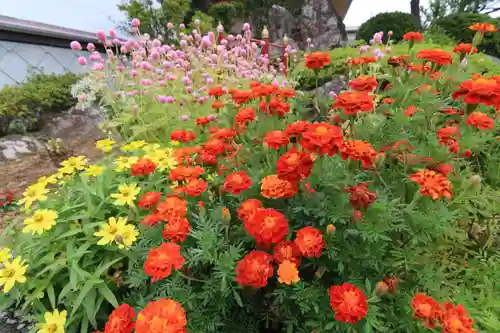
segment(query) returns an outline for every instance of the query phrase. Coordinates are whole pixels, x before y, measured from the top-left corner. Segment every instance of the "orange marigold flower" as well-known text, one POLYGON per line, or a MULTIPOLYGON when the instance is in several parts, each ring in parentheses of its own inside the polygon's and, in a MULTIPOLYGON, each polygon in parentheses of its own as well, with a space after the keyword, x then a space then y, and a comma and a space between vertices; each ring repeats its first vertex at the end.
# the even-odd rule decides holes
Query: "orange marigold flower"
POLYGON ((225 103, 218 100, 214 100, 212 103, 211 107, 216 110, 220 109, 225 107, 225 103))
POLYGON ((413 116, 419 109, 415 106, 413 105, 409 105, 405 111, 404 112, 405 115, 409 117, 413 116))
POLYGON ((169 195, 164 201, 157 206, 157 212, 161 215, 163 219, 167 221, 180 218, 185 217, 187 213, 187 201, 175 195, 169 195))
POLYGON ((278 98, 273 97, 273 98, 268 102, 264 100, 259 104, 259 110, 263 113, 270 114, 268 115, 273 115, 277 114, 280 117, 284 117, 286 113, 290 112, 290 105, 286 102, 278 98))
POLYGON ((179 130, 175 130, 171 133, 170 138, 173 141, 177 141, 186 143, 187 142, 193 141, 197 138, 196 137, 195 133, 188 131, 179 130))
POLYGON ((439 129, 436 133, 437 138, 438 137, 440 144, 445 146, 449 144, 451 141, 455 141, 456 139, 460 138, 460 130, 458 127, 454 126, 447 126, 449 127, 444 127, 439 129))
POLYGON ((112 312, 108 319, 107 323, 105 325, 105 333, 131 333, 134 328, 134 323, 135 313, 132 307, 127 304, 122 304, 112 312))
POLYGON ((175 243, 179 243, 183 242, 186 238, 191 229, 189 222, 186 218, 181 218, 179 219, 170 220, 165 226, 162 233, 163 238, 170 241, 175 243))
POLYGON ((271 175, 263 178, 261 182, 261 195, 266 198, 270 199, 285 198, 289 198, 296 194, 298 190, 297 183, 288 181, 289 180, 280 179, 278 175, 271 175))
POLYGON ((208 95, 210 96, 219 97, 225 94, 225 92, 222 86, 220 85, 214 85, 214 86, 208 89, 208 95))
POLYGON ((140 199, 138 203, 138 207, 144 209, 149 209, 151 208, 158 203, 163 193, 159 192, 147 192, 147 193, 143 195, 140 199))
POLYGON ((462 54, 474 54, 478 52, 477 48, 473 47, 473 45, 468 43, 460 43, 454 48, 453 52, 455 53, 462 54))
POLYGON ((148 226, 152 226, 158 223, 159 222, 163 221, 162 215, 156 211, 144 217, 142 221, 141 220, 141 224, 148 226))
POLYGON ((238 132, 233 129, 229 128, 220 128, 222 129, 217 129, 212 135, 211 139, 217 139, 226 141, 229 140, 233 139, 233 138, 237 133, 238 132))
POLYGON ((323 248, 325 247, 325 243, 321 232, 313 227, 307 226, 298 231, 296 235, 295 243, 300 251, 304 257, 311 258, 315 257, 318 258, 321 256, 323 248))
POLYGON ((241 108, 236 115, 235 118, 236 123, 241 124, 247 124, 247 123, 256 119, 256 111, 252 107, 248 107, 246 108, 241 108))
POLYGON ((180 252, 180 246, 175 243, 168 242, 160 245, 160 247, 151 249, 145 262, 144 269, 145 274, 152 277, 152 281, 153 283, 159 280, 164 279, 171 275, 172 271, 180 269, 183 265, 185 261, 180 252))
POLYGON ((236 282, 241 286, 249 286, 255 288, 266 287, 268 279, 274 275, 274 270, 271 264, 273 257, 265 252, 257 250, 253 250, 237 263, 237 266, 235 270, 236 274, 236 282))
POLYGON ((248 199, 242 203, 237 211, 238 216, 241 221, 246 221, 251 218, 252 218, 255 213, 256 213, 258 209, 262 207, 262 202, 256 199, 248 199))
POLYGON ((288 136, 285 132, 277 130, 275 130, 267 132, 264 138, 264 142, 269 148, 277 150, 283 146, 287 146, 288 145, 290 141, 288 136))
POLYGON ((282 97, 285 98, 292 98, 296 96, 296 93, 294 89, 292 88, 286 87, 278 90, 277 94, 282 97))
POLYGON ((415 318, 422 319, 426 327, 431 328, 435 328, 435 321, 439 319, 441 315, 441 308, 438 302, 431 297, 421 293, 419 293, 413 297, 411 304, 412 310, 413 308, 415 318))
POLYGON ((452 63, 453 59, 451 54, 447 52, 440 49, 428 49, 426 50, 422 50, 417 53, 417 59, 423 59, 429 62, 436 63, 434 64, 441 65, 448 65, 452 63))
POLYGON ((368 183, 361 183, 355 186, 350 186, 343 191, 349 193, 349 202, 353 208, 358 210, 363 209, 367 210, 371 204, 375 201, 377 197, 376 192, 372 192, 368 190, 368 183))
POLYGON ((257 244, 267 247, 284 239, 287 235, 289 230, 288 221, 284 215, 273 208, 266 209, 260 208, 250 218, 244 221, 244 226, 246 230, 252 237, 256 239, 257 244))
POLYGON ((205 171, 203 167, 197 166, 187 166, 189 167, 182 166, 178 166, 180 167, 175 168, 170 171, 169 178, 170 180, 175 182, 187 180, 196 179, 200 177, 205 171))
POLYGON ((442 330, 443 333, 478 333, 473 327, 474 321, 469 315, 466 309, 460 304, 455 307, 452 303, 448 302, 443 302, 443 310, 442 314, 439 319, 442 330))
POLYGON ((222 139, 212 138, 203 144, 203 147, 201 152, 203 155, 203 153, 216 156, 223 154, 229 147, 222 139))
POLYGON ((399 56, 393 56, 389 57, 388 61, 388 65, 389 64, 395 67, 406 65, 410 59, 408 55, 403 55, 399 56))
POLYGON ((338 95, 333 105, 333 108, 343 110, 344 114, 349 115, 355 115, 360 112, 372 112, 374 107, 373 101, 373 97, 368 92, 364 91, 357 91, 353 92, 343 92, 338 95))
POLYGON ((302 133, 306 131, 310 123, 306 121, 300 121, 300 120, 288 125, 285 131, 286 134, 291 137, 300 135, 302 133))
POLYGON ((157 166, 151 159, 147 158, 142 158, 132 165, 131 171, 131 175, 134 176, 143 176, 148 175, 152 173, 156 170, 157 166))
POLYGON ((315 53, 306 54, 305 62, 305 66, 309 69, 311 69, 315 70, 324 68, 325 66, 330 64, 331 62, 330 56, 326 53, 320 52, 313 52, 315 53))
POLYGON ((354 65, 360 65, 364 64, 375 63, 377 62, 377 58, 374 56, 362 56, 358 58, 352 58, 348 59, 348 63, 354 65))
POLYGON ((293 182, 299 181, 300 179, 304 179, 308 177, 311 173, 314 164, 312 159, 310 153, 297 151, 294 147, 287 152, 278 159, 277 164, 277 173, 280 178, 293 182))
POLYGON ((203 192, 205 192, 208 186, 208 185, 204 180, 200 179, 191 179, 189 182, 182 187, 182 190, 186 195, 194 197, 200 196, 203 192))
POLYGON ((202 126, 206 125, 210 123, 210 119, 208 118, 209 117, 204 116, 196 118, 196 125, 198 126, 202 126))
POLYGON ((149 303, 138 315, 136 323, 135 332, 138 333, 186 333, 185 327, 187 323, 185 311, 179 303, 171 299, 161 299, 149 303))
POLYGON ((232 99, 236 104, 245 104, 249 102, 252 98, 253 97, 253 93, 248 91, 237 90, 233 90, 231 93, 232 99))
POLYGON ((300 143, 302 147, 310 152, 315 152, 322 155, 327 154, 331 156, 338 152, 338 148, 342 145, 342 130, 337 126, 322 122, 310 124, 302 134, 302 137, 300 143))
POLYGON ((290 284, 296 283, 300 281, 299 273, 296 264, 287 260, 279 264, 277 275, 278 275, 278 281, 283 284, 292 285, 290 284))
POLYGON ((404 34, 403 39, 407 41, 422 42, 424 41, 424 37, 422 33, 418 32, 406 32, 408 33, 404 34))
POLYGON ((483 34, 487 32, 496 32, 498 31, 496 27, 494 25, 487 23, 475 23, 470 26, 469 25, 469 30, 470 30, 482 33, 483 34))
POLYGON ((481 130, 485 130, 494 128, 494 120, 487 115, 487 114, 480 112, 473 112, 469 114, 464 123, 469 126, 474 127, 481 130))
POLYGON ((500 106, 500 86, 498 82, 493 79, 483 78, 479 78, 475 80, 469 80, 462 82, 459 86, 457 91, 452 94, 452 98, 456 100, 463 97, 464 103, 469 104, 483 104, 487 106, 500 106))
POLYGON ((345 141, 341 149, 341 158, 345 160, 349 159, 354 160, 361 161, 364 167, 369 167, 373 165, 377 156, 377 153, 371 144, 367 142, 359 140, 348 140, 350 141, 345 141))
POLYGON ((229 174, 224 181, 223 188, 225 191, 236 195, 246 190, 252 186, 252 180, 245 171, 239 171, 229 174))
POLYGON ((431 197, 434 201, 444 197, 451 200, 452 194, 452 186, 450 182, 446 176, 439 172, 431 170, 419 170, 414 174, 409 176, 409 179, 417 183, 420 187, 420 192, 422 195, 431 197))
POLYGON ((255 97, 261 97, 270 96, 278 92, 279 88, 278 87, 271 84, 268 84, 264 85, 260 85, 251 87, 252 91, 253 92, 255 97))
POLYGON ((366 91, 370 92, 376 89, 378 85, 378 83, 376 77, 372 76, 361 76, 359 77, 354 79, 349 82, 349 85, 353 90, 358 91, 366 91))
POLYGON ((195 146, 193 147, 183 147, 175 149, 173 155, 178 163, 180 164, 191 165, 194 161, 192 155, 197 154, 201 151, 201 147, 195 146))
POLYGON ((339 286, 331 286, 329 290, 330 302, 331 307, 335 314, 335 319, 342 322, 352 324, 356 323, 366 317, 368 310, 368 304, 366 296, 362 290, 349 283, 344 283, 339 286))
POLYGON ((273 256, 275 261, 279 264, 284 263, 282 262, 288 261, 293 263, 297 266, 299 266, 301 261, 301 253, 294 241, 288 240, 283 240, 276 244, 273 250, 273 256))
POLYGON ((400 279, 396 277, 385 277, 383 281, 387 286, 388 287, 388 291, 392 294, 396 294, 400 279))

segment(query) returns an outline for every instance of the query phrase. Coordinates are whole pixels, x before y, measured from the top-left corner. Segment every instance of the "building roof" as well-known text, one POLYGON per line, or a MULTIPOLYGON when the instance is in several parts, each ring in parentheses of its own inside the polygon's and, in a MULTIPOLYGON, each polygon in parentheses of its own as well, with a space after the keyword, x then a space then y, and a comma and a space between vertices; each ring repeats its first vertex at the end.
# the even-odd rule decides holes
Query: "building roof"
POLYGON ((3 15, 0 15, 0 31, 5 31, 53 38, 68 40, 77 40, 83 42, 92 42, 96 40, 96 34, 76 29, 64 28, 59 26, 15 18, 3 15))

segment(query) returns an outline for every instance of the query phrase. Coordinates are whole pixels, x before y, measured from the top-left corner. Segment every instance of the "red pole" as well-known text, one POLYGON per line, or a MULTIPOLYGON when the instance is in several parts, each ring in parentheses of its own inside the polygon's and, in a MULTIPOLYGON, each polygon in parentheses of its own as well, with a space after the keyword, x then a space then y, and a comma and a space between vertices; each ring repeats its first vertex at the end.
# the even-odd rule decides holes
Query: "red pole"
POLYGON ((265 25, 262 31, 262 41, 265 43, 262 45, 262 49, 261 53, 263 56, 267 56, 269 60, 269 52, 270 48, 269 39, 269 33, 266 26, 265 25))

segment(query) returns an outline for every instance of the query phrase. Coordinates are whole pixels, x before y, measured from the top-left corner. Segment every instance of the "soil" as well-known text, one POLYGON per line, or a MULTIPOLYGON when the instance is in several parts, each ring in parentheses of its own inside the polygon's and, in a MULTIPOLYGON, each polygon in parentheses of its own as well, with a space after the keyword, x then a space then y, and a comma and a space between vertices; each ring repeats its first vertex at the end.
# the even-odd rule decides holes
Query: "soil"
MULTIPOLYGON (((59 162, 71 156, 77 156, 84 155, 90 160, 98 160, 101 156, 101 152, 95 148, 95 142, 104 137, 102 132, 96 127, 83 129, 82 124, 75 124, 57 133, 57 138, 61 139, 68 149, 66 156, 60 157, 52 155, 46 150, 42 150, 36 153, 24 155, 18 160, 0 160, 0 192, 9 191, 15 193, 16 200, 21 197, 24 190, 31 184, 41 177, 51 175, 57 171, 59 162)), ((0 211, 0 232, 4 223, 17 215, 17 212, 4 212, 0 211)), ((43 130, 39 133, 33 134, 35 136, 48 138, 43 130)))

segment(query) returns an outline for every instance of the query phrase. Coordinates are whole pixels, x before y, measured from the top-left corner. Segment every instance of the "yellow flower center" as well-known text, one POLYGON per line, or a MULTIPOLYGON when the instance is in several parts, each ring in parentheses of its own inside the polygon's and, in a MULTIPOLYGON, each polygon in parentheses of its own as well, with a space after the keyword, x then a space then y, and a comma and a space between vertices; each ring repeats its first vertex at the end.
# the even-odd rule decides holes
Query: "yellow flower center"
POLYGON ((53 323, 51 324, 49 324, 47 328, 47 331, 50 333, 56 332, 58 327, 57 324, 53 323))
POLYGON ((39 215, 35 215, 37 216, 33 216, 35 217, 33 218, 35 223, 42 223, 44 219, 43 216, 39 215))
POLYGON ((357 292, 353 291, 348 291, 344 293, 344 298, 345 304, 346 302, 349 307, 355 307, 358 305, 359 301, 359 295, 357 292))
POLYGON ((323 126, 318 126, 320 127, 317 127, 315 131, 317 132, 315 133, 322 135, 327 133, 328 131, 328 129, 327 128, 323 126))

